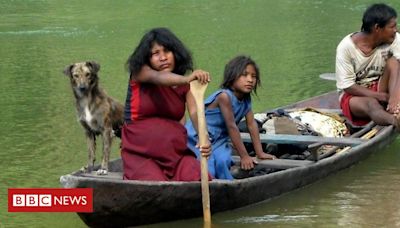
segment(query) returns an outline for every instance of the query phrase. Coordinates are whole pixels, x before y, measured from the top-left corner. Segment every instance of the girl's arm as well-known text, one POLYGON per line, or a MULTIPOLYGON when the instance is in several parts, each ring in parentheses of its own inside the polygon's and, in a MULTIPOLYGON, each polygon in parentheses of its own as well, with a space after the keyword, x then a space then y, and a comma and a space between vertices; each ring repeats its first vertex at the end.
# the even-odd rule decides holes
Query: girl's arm
POLYGON ((185 125, 186 121, 186 116, 183 116, 181 120, 179 122, 183 125, 185 125))
POLYGON ((231 102, 229 96, 225 93, 223 92, 217 96, 216 101, 217 102, 222 114, 230 137, 233 145, 236 149, 238 151, 239 155, 241 158, 241 168, 245 170, 253 169, 254 167, 254 160, 249 156, 247 151, 241 139, 239 130, 236 124, 232 108, 231 102))
POLYGON ((276 157, 272 155, 265 153, 262 149, 262 147, 260 139, 258 126, 254 118, 254 115, 251 109, 245 116, 246 120, 247 127, 249 131, 250 135, 253 145, 256 155, 259 159, 275 159, 276 157))
POLYGON ((170 72, 161 71, 157 71, 153 69, 147 65, 144 65, 138 74, 133 76, 136 81, 150 83, 158 85, 167 86, 174 86, 187 84, 194 80, 198 80, 202 83, 209 83, 210 79, 209 73, 201 70, 196 70, 189 75, 190 76, 183 77, 180 75, 170 72))

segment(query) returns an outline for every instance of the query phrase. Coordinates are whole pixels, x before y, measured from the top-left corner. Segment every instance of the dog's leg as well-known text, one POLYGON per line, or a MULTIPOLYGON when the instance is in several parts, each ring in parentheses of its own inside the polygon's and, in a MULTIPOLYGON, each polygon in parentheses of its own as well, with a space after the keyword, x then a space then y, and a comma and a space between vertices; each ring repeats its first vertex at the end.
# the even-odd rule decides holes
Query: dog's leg
POLYGON ((94 162, 95 164, 95 159, 96 143, 95 134, 89 131, 86 131, 87 144, 88 150, 88 162, 86 170, 87 172, 91 172, 93 170, 94 162))
POLYGON ((97 172, 98 175, 107 175, 108 173, 108 165, 110 156, 112 141, 112 130, 111 126, 106 128, 105 128, 102 134, 103 144, 103 155, 102 160, 101 167, 97 172))

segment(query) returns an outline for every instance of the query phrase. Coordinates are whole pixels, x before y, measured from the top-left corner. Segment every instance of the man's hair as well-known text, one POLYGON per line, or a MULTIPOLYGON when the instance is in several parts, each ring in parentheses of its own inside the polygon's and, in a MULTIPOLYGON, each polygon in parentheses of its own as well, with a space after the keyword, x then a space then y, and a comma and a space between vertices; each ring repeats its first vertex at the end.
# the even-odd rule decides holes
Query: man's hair
POLYGON ((365 10, 362 20, 361 32, 362 31, 367 33, 371 33, 372 29, 375 25, 376 24, 381 28, 385 27, 389 21, 393 18, 397 18, 397 14, 395 10, 391 7, 385 4, 381 3, 379 4, 374 4, 367 8, 366 12, 365 10))

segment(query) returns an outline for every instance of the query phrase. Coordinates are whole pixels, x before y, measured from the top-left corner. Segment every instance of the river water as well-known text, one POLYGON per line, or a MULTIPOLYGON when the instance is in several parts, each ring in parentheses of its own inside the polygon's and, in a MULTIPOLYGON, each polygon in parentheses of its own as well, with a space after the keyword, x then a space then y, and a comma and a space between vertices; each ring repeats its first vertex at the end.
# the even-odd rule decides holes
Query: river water
MULTIPOLYGON (((95 60, 101 64, 100 77, 102 86, 111 95, 121 101, 125 98, 128 77, 123 65, 145 31, 155 27, 167 27, 176 33, 193 52, 196 67, 209 71, 213 77, 207 95, 216 90, 220 82, 225 63, 237 54, 249 54, 260 66, 263 87, 258 91, 258 98, 253 99, 253 110, 257 112, 287 104, 335 89, 334 82, 319 79, 318 75, 325 72, 334 72, 335 47, 344 35, 359 29, 363 10, 374 1, 348 0, 293 0, 265 1, 261 0, 203 1, 88 0, 84 1, 38 0, 1 0, 0 5, 0 162, 0 227, 86 227, 75 213, 7 213, 7 188, 20 188, 59 187, 59 177, 81 167, 86 161, 86 147, 82 129, 76 120, 73 97, 68 78, 62 74, 64 67, 76 61, 95 60)), ((400 140, 394 142, 357 165, 311 185, 269 201, 241 209, 213 215, 213 223, 218 227, 400 227, 400 140)), ((202 218, 158 224, 150 227, 202 227, 202 218)), ((400 1, 385 1, 400 11, 400 1)), ((112 158, 119 157, 118 148, 113 146, 112 158)))

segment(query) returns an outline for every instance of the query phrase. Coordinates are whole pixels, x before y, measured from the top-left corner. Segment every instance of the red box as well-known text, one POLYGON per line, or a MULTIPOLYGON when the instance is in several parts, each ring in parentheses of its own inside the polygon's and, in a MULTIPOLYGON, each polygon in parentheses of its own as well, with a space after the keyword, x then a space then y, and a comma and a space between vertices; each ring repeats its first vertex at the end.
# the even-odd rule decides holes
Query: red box
POLYGON ((93 188, 20 188, 10 188, 8 191, 8 212, 93 212, 93 188))

